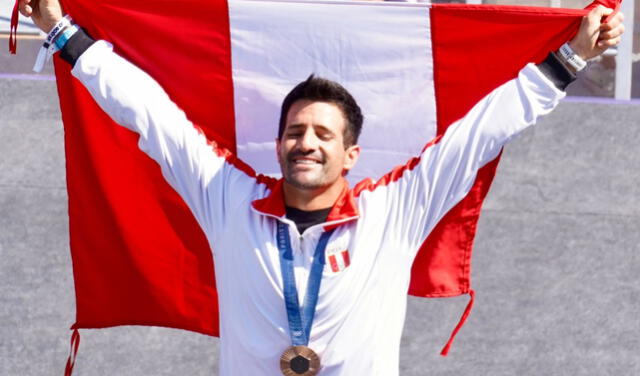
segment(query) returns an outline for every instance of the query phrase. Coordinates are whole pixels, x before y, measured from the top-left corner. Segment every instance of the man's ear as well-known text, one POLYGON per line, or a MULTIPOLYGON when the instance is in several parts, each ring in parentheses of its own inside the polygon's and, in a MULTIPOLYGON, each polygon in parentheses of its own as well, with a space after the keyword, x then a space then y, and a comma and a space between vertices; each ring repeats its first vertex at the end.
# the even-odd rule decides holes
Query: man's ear
POLYGON ((357 162, 360 155, 361 149, 359 145, 351 145, 346 149, 345 158, 343 166, 343 171, 344 169, 345 173, 353 168, 357 162))

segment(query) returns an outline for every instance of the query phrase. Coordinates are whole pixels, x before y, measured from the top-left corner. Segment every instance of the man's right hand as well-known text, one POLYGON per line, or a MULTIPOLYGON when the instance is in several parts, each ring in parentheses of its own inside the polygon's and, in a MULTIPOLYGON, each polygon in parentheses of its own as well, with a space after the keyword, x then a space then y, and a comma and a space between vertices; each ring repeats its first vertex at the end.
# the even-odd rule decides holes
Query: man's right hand
POLYGON ((54 26, 63 18, 63 11, 59 0, 19 0, 19 11, 23 16, 32 18, 33 22, 45 33, 49 33, 54 26))

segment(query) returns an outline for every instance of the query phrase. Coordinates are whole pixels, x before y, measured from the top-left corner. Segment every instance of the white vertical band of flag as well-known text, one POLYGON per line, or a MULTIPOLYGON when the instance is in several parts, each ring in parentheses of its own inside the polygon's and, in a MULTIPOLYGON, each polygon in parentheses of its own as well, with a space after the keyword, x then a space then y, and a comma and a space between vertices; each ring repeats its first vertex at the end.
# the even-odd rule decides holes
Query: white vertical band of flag
POLYGON ((275 156, 275 140, 277 132, 279 109, 283 98, 296 84, 304 80, 312 73, 341 83, 352 93, 362 109, 365 120, 359 144, 363 147, 363 154, 357 166, 349 175, 352 184, 366 177, 377 178, 417 154, 436 133, 436 111, 434 93, 429 14, 429 6, 421 4, 389 4, 381 5, 357 2, 333 3, 328 7, 323 2, 234 0, 229 2, 237 146, 239 157, 261 173, 278 176, 279 172, 275 156))

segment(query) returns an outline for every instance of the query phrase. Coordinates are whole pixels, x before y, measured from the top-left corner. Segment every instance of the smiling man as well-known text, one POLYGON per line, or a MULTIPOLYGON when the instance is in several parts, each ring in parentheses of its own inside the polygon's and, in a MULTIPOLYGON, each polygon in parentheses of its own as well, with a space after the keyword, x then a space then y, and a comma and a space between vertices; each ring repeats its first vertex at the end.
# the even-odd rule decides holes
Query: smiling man
POLYGON ((276 148, 284 180, 285 202, 287 206, 303 210, 313 210, 330 208, 347 184, 346 180, 342 178, 356 163, 360 154, 360 148, 357 144, 363 121, 361 110, 350 93, 339 84, 312 75, 305 81, 296 86, 283 101, 276 148))
POLYGON ((237 163, 227 151, 208 141, 151 77, 114 53, 109 42, 93 40, 81 29, 64 20, 58 0, 20 0, 20 11, 32 18, 61 50, 61 56, 73 66, 72 72, 106 113, 118 123, 139 134, 139 147, 160 165, 163 175, 189 206, 213 249, 220 310, 220 375, 398 375, 399 347, 404 322, 410 271, 416 252, 433 227, 470 190, 479 168, 496 157, 505 143, 554 108, 584 62, 619 42, 622 31, 621 14, 602 24, 601 19, 613 11, 599 6, 584 19, 577 36, 538 66, 529 63, 516 78, 495 89, 441 137, 428 143, 420 155, 374 182, 368 179, 351 188, 344 177, 356 163, 361 152, 357 142, 364 118, 354 98, 340 84, 312 76, 295 87, 283 100, 276 149, 283 176, 280 180, 257 175, 237 163))

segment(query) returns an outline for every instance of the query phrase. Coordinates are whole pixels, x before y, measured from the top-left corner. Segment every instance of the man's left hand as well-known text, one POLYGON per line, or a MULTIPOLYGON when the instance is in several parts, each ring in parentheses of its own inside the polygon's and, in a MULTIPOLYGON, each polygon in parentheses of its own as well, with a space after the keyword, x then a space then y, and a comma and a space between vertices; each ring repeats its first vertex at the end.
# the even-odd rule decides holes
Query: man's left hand
POLYGON ((615 15, 607 22, 603 22, 603 18, 610 15, 615 11, 601 5, 591 10, 583 19, 578 32, 574 38, 568 43, 576 54, 585 60, 593 58, 601 54, 610 47, 619 45, 624 29, 622 22, 624 18, 623 14, 619 12, 615 15))

